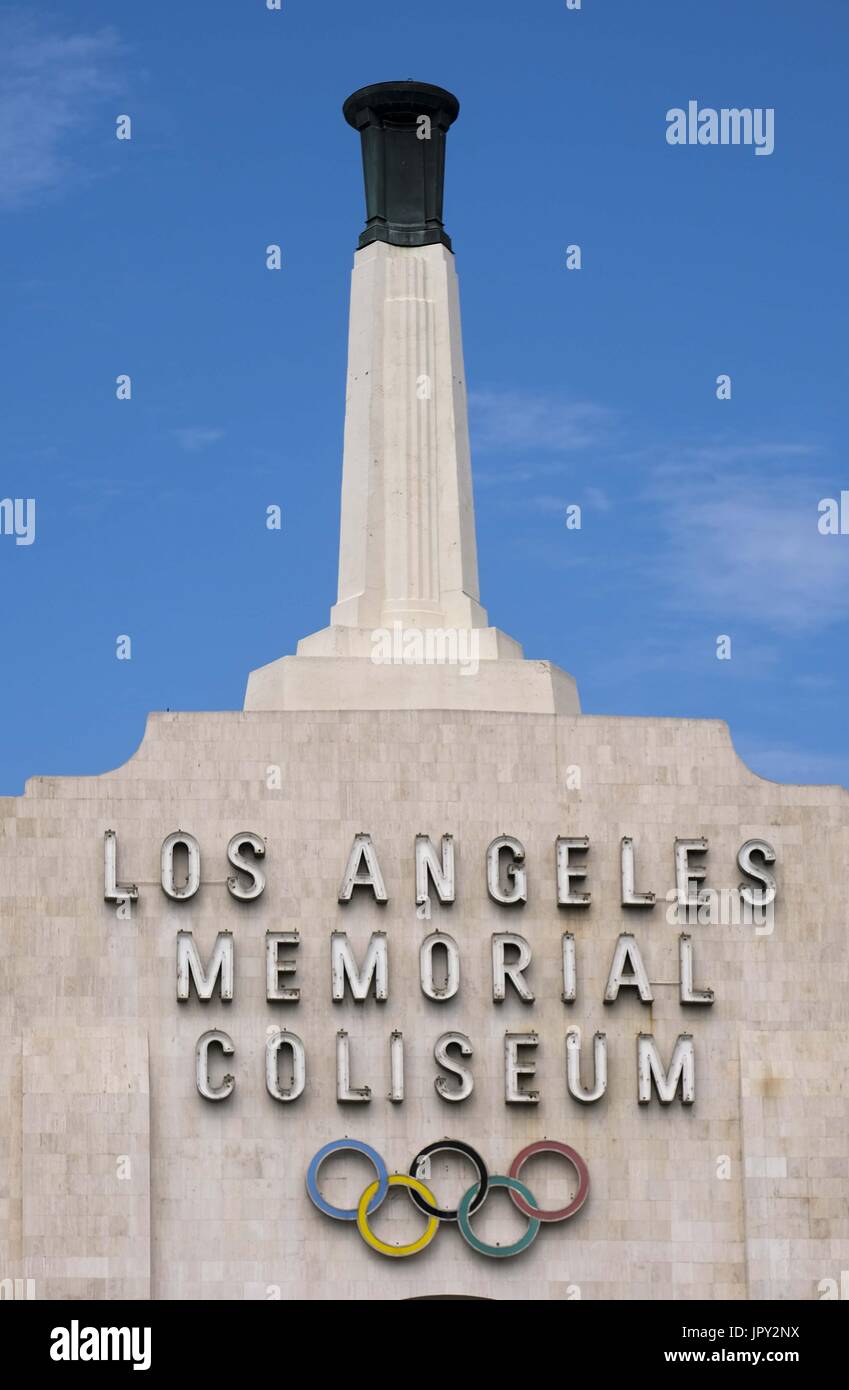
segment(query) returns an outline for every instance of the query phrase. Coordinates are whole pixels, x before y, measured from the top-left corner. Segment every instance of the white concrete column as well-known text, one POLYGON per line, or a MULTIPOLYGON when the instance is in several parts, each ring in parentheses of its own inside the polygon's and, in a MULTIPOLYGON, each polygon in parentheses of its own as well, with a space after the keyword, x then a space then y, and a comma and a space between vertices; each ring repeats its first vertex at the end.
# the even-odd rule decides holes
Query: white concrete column
POLYGON ((340 537, 338 597, 327 627, 298 641, 297 657, 284 657, 250 673, 245 709, 334 709, 453 708, 578 713, 579 705, 573 678, 546 662, 525 662, 520 644, 491 625, 480 603, 466 391, 457 278, 453 254, 442 244, 403 248, 377 240, 355 253, 351 296, 340 537))
POLYGON ((488 618, 480 605, 458 288, 453 254, 440 244, 412 249, 377 242, 356 253, 352 282, 340 541, 338 600, 332 611, 331 624, 363 629, 389 626, 395 620, 417 627, 486 627, 488 618))

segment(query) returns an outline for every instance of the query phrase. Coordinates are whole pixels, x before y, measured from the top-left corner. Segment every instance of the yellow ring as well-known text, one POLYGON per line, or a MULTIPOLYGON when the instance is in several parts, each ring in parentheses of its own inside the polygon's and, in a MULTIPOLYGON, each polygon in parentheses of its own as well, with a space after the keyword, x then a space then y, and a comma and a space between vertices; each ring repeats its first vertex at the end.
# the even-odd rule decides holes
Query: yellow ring
MULTIPOLYGON (((379 1240, 370 1229, 368 1223, 368 1207, 379 1186, 379 1181, 374 1181, 364 1191, 359 1201, 357 1212, 357 1228, 364 1241, 373 1249, 382 1254, 392 1257, 402 1257, 415 1254, 424 1249, 433 1239, 437 1232, 440 1223, 437 1217, 430 1217, 424 1233, 416 1241, 404 1246, 391 1245, 379 1240)), ((413 1189, 432 1205, 436 1205, 436 1198, 422 1182, 406 1174, 397 1174, 389 1177, 388 1181, 389 1187, 398 1186, 413 1189)))

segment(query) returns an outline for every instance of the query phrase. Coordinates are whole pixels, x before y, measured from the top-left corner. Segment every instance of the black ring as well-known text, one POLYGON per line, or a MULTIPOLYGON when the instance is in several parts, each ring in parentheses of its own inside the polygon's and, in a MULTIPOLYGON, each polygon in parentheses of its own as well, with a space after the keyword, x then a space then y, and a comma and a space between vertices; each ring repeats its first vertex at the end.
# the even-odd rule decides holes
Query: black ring
MULTIPOLYGON (((471 1215, 480 1208, 486 1198, 489 1182, 486 1166, 480 1155, 471 1146, 460 1141, 447 1139, 429 1144, 418 1152, 414 1158, 409 1170, 409 1176, 416 1177, 420 1161, 435 1153, 448 1151, 462 1155, 470 1160, 478 1172, 478 1191, 470 1204, 469 1213, 471 1215)), ((413 1189, 408 1189, 412 1202, 426 1215, 444 1221, 457 1221, 459 1211, 439 1208, 429 1202, 413 1189)))

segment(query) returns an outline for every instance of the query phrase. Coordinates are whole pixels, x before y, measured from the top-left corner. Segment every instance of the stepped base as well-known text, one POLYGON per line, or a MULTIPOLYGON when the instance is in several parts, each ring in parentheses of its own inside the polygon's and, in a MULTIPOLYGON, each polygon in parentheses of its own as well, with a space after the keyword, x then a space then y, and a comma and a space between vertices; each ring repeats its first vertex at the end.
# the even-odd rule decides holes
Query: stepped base
POLYGON ((574 678, 545 660, 482 659, 470 664, 379 662, 357 656, 286 656, 250 673, 244 704, 245 711, 432 710, 457 710, 560 714, 573 715, 581 712, 574 678))
POLYGON ((348 657, 363 658, 374 664, 414 664, 474 666, 481 661, 501 659, 523 660, 524 652, 520 643, 495 627, 453 627, 446 625, 419 627, 406 621, 394 620, 388 626, 369 629, 340 624, 334 624, 299 640, 296 651, 298 657, 348 657))

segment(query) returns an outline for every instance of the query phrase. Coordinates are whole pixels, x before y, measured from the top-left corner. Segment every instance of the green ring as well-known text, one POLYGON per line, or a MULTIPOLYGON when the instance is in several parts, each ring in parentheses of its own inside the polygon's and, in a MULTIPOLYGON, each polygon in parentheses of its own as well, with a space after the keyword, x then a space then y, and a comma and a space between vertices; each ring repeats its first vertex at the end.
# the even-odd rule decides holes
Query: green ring
MULTIPOLYGON (((473 1233, 469 1219, 469 1209, 479 1189, 479 1183, 474 1183, 463 1196, 458 1206, 458 1226, 465 1240, 478 1253, 495 1258, 504 1258, 519 1254, 533 1242, 541 1228, 541 1222, 533 1218, 529 1219, 528 1229, 522 1237, 512 1245, 502 1247, 485 1244, 473 1233)), ((538 1209, 538 1203, 528 1188, 515 1178, 499 1175, 489 1175, 489 1188, 502 1187, 518 1192, 531 1207, 538 1209)))

